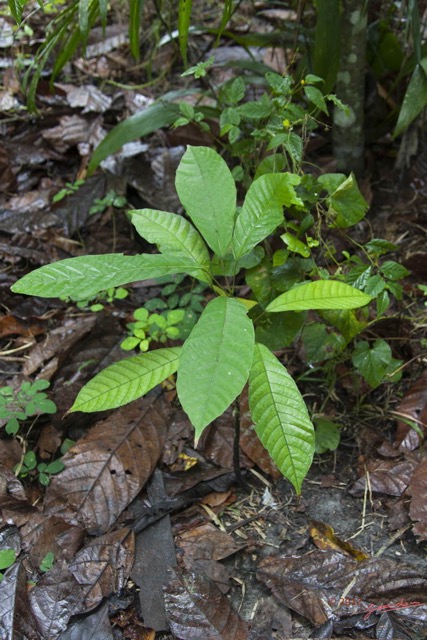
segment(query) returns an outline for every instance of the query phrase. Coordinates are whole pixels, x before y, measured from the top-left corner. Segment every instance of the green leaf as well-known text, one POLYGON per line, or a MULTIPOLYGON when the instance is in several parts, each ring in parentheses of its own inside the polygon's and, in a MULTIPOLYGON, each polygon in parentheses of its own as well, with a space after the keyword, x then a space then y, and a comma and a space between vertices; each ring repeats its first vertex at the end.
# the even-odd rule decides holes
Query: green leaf
POLYGON ((299 176, 289 173, 283 174, 264 174, 252 183, 246 195, 244 203, 236 221, 233 237, 233 252, 236 258, 240 258, 246 254, 271 233, 283 222, 283 206, 289 207, 293 204, 303 206, 303 202, 297 195, 294 188, 301 181, 299 176))
POLYGON ((16 552, 12 549, 3 549, 1 550, 0 551, 0 570, 3 570, 8 568, 13 565, 16 559, 16 552))
POLYGON ((427 65, 427 58, 424 58, 421 62, 416 65, 413 72, 404 97, 396 126, 393 132, 393 137, 395 138, 403 133, 411 123, 421 112, 427 104, 427 75, 426 71, 427 65))
POLYGON ((305 243, 301 241, 291 234, 289 233, 285 233, 280 236, 285 243, 288 247, 291 252, 297 253, 306 258, 308 258, 311 254, 310 250, 305 243))
POLYGON ((57 474, 64 470, 65 469, 65 465, 62 461, 58 459, 48 464, 44 470, 46 473, 53 474, 57 474))
POLYGON ((329 213, 335 216, 334 224, 340 228, 346 228, 351 226, 363 219, 368 209, 368 205, 360 192, 353 174, 347 177, 343 174, 326 174, 318 177, 318 181, 328 192, 329 196, 327 200, 329 208, 329 213))
POLYGON ((301 484, 310 467, 314 451, 314 429, 309 417, 305 403, 294 381, 285 368, 264 345, 256 344, 254 351, 254 358, 249 377, 249 404, 257 435, 282 473, 294 486, 298 495, 301 491, 301 484))
POLYGON ((187 66, 187 53, 188 35, 191 22, 192 0, 179 0, 178 13, 178 26, 179 42, 180 50, 183 62, 185 67, 187 66))
POLYGON ((138 233, 150 243, 157 244, 159 251, 169 255, 173 254, 187 260, 189 264, 194 263, 194 269, 188 271, 188 274, 202 281, 210 282, 210 260, 208 250, 199 234, 190 222, 180 215, 168 212, 149 209, 131 211, 131 221, 138 233))
POLYGON ((374 342, 371 349, 369 343, 365 341, 358 342, 353 352, 352 359, 353 364, 372 388, 378 387, 382 382, 392 360, 392 355, 391 348, 385 340, 379 339, 374 342))
POLYGON ((8 0, 8 4, 11 14, 18 24, 20 24, 22 20, 23 9, 29 0, 8 0))
POLYGON ((181 202, 191 219, 213 251, 220 257, 224 257, 230 244, 234 225, 236 205, 236 187, 231 173, 222 157, 212 149, 208 147, 188 147, 179 165, 176 176, 176 189, 181 202))
POLYGON ((157 255, 146 255, 126 256, 122 254, 106 254, 85 256, 65 259, 39 268, 31 272, 16 282, 11 288, 13 292, 49 298, 54 297, 69 297, 75 300, 93 299, 100 291, 108 288, 126 284, 136 281, 154 278, 177 273, 186 273, 194 268, 194 263, 186 261, 180 257, 157 255))
POLYGON ((332 90, 335 83, 340 61, 341 11, 341 4, 340 0, 317 0, 316 7, 316 15, 317 15, 314 39, 314 49, 312 55, 312 59, 313 69, 315 73, 323 78, 325 82, 323 88, 326 93, 332 90))
POLYGON ((340 336, 333 332, 329 332, 325 324, 318 322, 307 325, 302 332, 302 341, 304 346, 306 359, 309 363, 315 363, 327 360, 334 357, 345 348, 345 342, 342 336, 340 336))
POLYGON ((40 567, 40 571, 45 572, 49 571, 53 566, 55 558, 54 553, 52 552, 48 552, 44 557, 41 562, 40 567))
POLYGON ((78 18, 79 26, 80 31, 83 36, 86 36, 88 32, 89 16, 89 0, 79 0, 78 18))
POLYGON ((331 280, 318 280, 320 281, 309 282, 296 287, 284 293, 279 296, 269 304, 266 310, 270 312, 290 311, 291 310, 297 311, 315 309, 352 309, 364 306, 371 301, 371 297, 345 283, 331 280))
POLYGON ((80 391, 70 411, 81 411, 87 413, 115 408, 128 403, 142 396, 168 377, 177 371, 181 347, 172 347, 157 350, 128 358, 108 366, 87 383, 80 391))
POLYGON ((339 310, 324 310, 320 312, 321 317, 339 330, 347 343, 351 341, 355 336, 361 333, 366 326, 366 322, 362 322, 358 320, 353 310, 343 309, 339 310))
POLYGON ((340 441, 340 425, 325 418, 317 418, 315 421, 315 449, 316 453, 321 454, 330 451, 334 451, 338 448, 340 441))
POLYGON ((245 307, 238 301, 231 298, 219 297, 209 302, 182 348, 177 381, 177 390, 180 401, 196 430, 196 438, 198 439, 206 426, 223 413, 242 390, 247 380, 252 361, 254 340, 254 331, 252 321, 247 317, 245 307))
POLYGON ((144 0, 129 0, 129 42, 132 55, 138 62, 140 59, 140 47, 139 36, 141 24, 142 11, 144 4, 144 0))
POLYGON ((88 167, 88 173, 90 176, 102 161, 122 148, 124 144, 148 135, 157 130, 173 124, 176 119, 180 114, 178 105, 167 101, 173 99, 176 92, 163 95, 162 101, 153 104, 121 122, 109 132, 96 148, 93 154, 88 167))
POLYGON ((319 110, 328 115, 328 110, 323 95, 321 91, 315 87, 308 85, 304 86, 304 92, 308 100, 318 108, 319 110))
POLYGON ((410 271, 400 264, 394 261, 387 261, 382 264, 380 269, 383 275, 388 279, 393 281, 397 281, 402 279, 410 275, 410 271))
MULTIPOLYGON (((255 334, 257 342, 264 344, 271 350, 279 350, 284 348, 290 346, 300 332, 305 320, 306 314, 303 312, 283 312, 285 313, 267 314, 263 314, 256 323, 256 329, 255 334)), ((254 310, 254 313, 259 312, 259 308, 254 310)))

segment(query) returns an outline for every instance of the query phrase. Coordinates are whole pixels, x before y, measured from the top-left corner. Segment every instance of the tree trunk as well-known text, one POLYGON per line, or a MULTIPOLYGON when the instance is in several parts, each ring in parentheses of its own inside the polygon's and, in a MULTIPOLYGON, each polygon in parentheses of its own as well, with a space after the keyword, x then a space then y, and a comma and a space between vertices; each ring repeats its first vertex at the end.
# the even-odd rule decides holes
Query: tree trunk
POLYGON ((341 33, 341 58, 336 87, 336 94, 351 111, 348 115, 336 107, 334 113, 334 127, 333 134, 334 154, 337 160, 338 170, 347 173, 352 171, 358 176, 362 176, 364 169, 364 120, 363 116, 364 106, 365 82, 366 38, 367 17, 366 2, 359 0, 343 0, 342 4, 341 33))

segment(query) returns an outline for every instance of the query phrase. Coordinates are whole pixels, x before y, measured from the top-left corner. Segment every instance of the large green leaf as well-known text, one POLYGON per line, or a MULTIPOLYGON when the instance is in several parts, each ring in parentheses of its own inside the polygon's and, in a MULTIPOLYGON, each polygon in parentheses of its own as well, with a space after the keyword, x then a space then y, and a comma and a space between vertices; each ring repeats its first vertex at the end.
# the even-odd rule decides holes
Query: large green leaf
POLYGON ((340 40, 341 4, 340 0, 318 0, 316 4, 316 23, 314 41, 314 48, 312 55, 313 72, 324 79, 324 84, 322 88, 326 94, 332 90, 336 80, 340 59, 340 40))
POLYGON ((300 184, 300 177, 294 174, 286 173, 282 174, 264 174, 252 183, 246 195, 244 203, 236 221, 232 242, 233 252, 237 260, 246 254, 271 233, 283 222, 283 206, 299 205, 304 206, 302 201, 295 192, 294 185, 300 184))
POLYGON ((119 361, 105 368, 86 384, 80 391, 70 411, 79 411, 88 413, 116 408, 128 403, 142 396, 177 371, 181 347, 172 347, 155 350, 119 361))
POLYGON ((427 58, 424 58, 416 65, 413 72, 407 88, 399 114, 398 120, 395 128, 393 132, 393 138, 402 134, 413 120, 420 114, 427 104, 427 58))
POLYGON ((196 438, 199 438, 204 428, 224 412, 241 391, 247 380, 252 361, 254 341, 254 329, 243 305, 235 299, 220 297, 209 302, 182 349, 177 382, 177 390, 180 401, 196 430, 196 438))
POLYGON ((69 297, 75 300, 93 299, 100 291, 130 283, 135 281, 156 278, 178 273, 186 273, 194 268, 194 262, 190 262, 181 257, 158 255, 146 255, 126 256, 122 254, 106 254, 85 256, 66 259, 41 267, 29 273, 15 283, 11 288, 13 292, 49 298, 54 297, 69 297))
POLYGON ((234 225, 236 205, 236 187, 231 173, 222 157, 212 149, 208 147, 188 147, 179 165, 176 176, 176 187, 179 197, 189 216, 212 250, 220 257, 224 257, 230 244, 234 225))
MULTIPOLYGON (((375 388, 379 386, 383 380, 386 374, 390 372, 390 366, 393 361, 392 352, 390 347, 386 341, 382 339, 377 339, 371 347, 367 341, 359 341, 356 345, 352 355, 352 361, 354 365, 371 387, 375 388)), ((395 369, 399 368, 395 365, 395 369)))
POLYGON ((362 195, 353 174, 348 177, 343 174, 324 174, 318 178, 318 182, 328 191, 329 196, 327 200, 329 208, 329 213, 334 216, 334 224, 341 228, 346 228, 351 226, 363 219, 368 209, 368 204, 362 195))
POLYGON ((187 273, 201 281, 210 282, 210 260, 207 248, 199 234, 190 222, 178 214, 150 209, 131 211, 131 220, 138 233, 149 242, 157 245, 159 250, 165 254, 169 252, 188 260, 189 263, 194 262, 195 268, 187 273))
POLYGON ((265 310, 269 312, 294 311, 300 311, 314 309, 352 309, 364 306, 372 300, 370 296, 356 289, 345 283, 331 280, 318 280, 320 281, 309 282, 296 287, 280 295, 271 302, 265 310))
POLYGON ((265 345, 255 344, 254 358, 249 377, 249 404, 257 435, 282 473, 293 485, 298 495, 301 490, 301 484, 311 465, 314 449, 314 430, 304 401, 294 381, 285 368, 269 350, 265 345))

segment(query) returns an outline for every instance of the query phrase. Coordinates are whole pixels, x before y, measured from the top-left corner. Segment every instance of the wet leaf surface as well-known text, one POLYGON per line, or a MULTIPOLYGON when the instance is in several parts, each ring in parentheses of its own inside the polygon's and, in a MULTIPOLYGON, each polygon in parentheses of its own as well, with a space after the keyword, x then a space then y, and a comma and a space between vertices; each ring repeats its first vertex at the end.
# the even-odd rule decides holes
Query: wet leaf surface
POLYGON ((58 476, 54 477, 46 492, 45 513, 49 515, 59 515, 72 524, 80 524, 91 533, 104 533, 114 524, 121 513, 139 492, 150 476, 159 458, 166 432, 167 410, 162 399, 146 398, 113 412, 110 417, 98 423, 70 449, 62 459, 66 469, 58 476))
POLYGON ((410 481, 408 492, 411 496, 411 500, 409 512, 411 518, 414 522, 413 531, 420 540, 427 540, 427 458, 425 458, 415 469, 410 481))
POLYGON ((192 573, 178 573, 171 581, 165 591, 166 610, 171 628, 176 637, 183 640, 245 640, 248 636, 248 627, 231 608, 226 596, 205 576, 192 573))
POLYGON ((37 626, 29 605, 27 587, 27 578, 26 571, 22 563, 16 563, 7 572, 3 580, 0 584, 0 633, 3 640, 15 640, 18 636, 26 640, 40 640, 40 636, 37 630, 37 626))

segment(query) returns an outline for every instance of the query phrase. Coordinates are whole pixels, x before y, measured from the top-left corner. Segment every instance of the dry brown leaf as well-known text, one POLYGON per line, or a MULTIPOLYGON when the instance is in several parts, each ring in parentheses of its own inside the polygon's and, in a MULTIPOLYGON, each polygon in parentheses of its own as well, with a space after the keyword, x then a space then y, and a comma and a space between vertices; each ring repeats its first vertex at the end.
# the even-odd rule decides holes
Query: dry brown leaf
MULTIPOLYGON (((235 420, 232 410, 228 409, 225 413, 213 422, 204 432, 201 438, 198 446, 198 450, 203 453, 204 457, 216 465, 229 470, 234 470, 234 464, 233 456, 234 448, 235 420)), ((244 453, 240 452, 239 463, 241 468, 246 468, 253 465, 244 453)))
POLYGON ((178 638, 184 640, 246 640, 248 636, 248 626, 231 608, 226 596, 203 574, 197 575, 193 573, 176 574, 165 590, 165 600, 166 610, 172 632, 178 638))
POLYGON ((21 526, 27 522, 33 515, 39 513, 38 509, 30 504, 24 489, 21 483, 10 470, 0 464, 0 526, 7 524, 13 524, 17 526, 21 526))
POLYGON ((166 432, 168 412, 164 400, 160 397, 156 399, 150 398, 143 398, 115 411, 106 419, 98 423, 66 453, 62 460, 66 468, 59 475, 54 477, 46 492, 44 507, 46 514, 59 516, 71 524, 80 524, 91 533, 98 534, 105 532, 114 524, 120 514, 138 494, 152 473, 160 456, 166 432))
POLYGON ((359 561, 368 558, 368 555, 354 547, 349 543, 342 540, 335 535, 333 528, 326 524, 318 521, 313 521, 310 523, 309 532, 314 542, 319 549, 334 549, 359 561))
POLYGON ((219 530, 211 523, 204 524, 184 532, 177 536, 176 541, 176 545, 184 551, 186 565, 189 566, 192 561, 201 559, 214 560, 218 561, 224 559, 237 552, 246 546, 244 543, 236 542, 230 534, 219 530))
POLYGON ((408 493, 412 496, 409 511, 411 519, 415 522, 413 529, 414 533, 418 536, 420 540, 427 540, 427 457, 417 466, 411 478, 408 488, 408 493))

